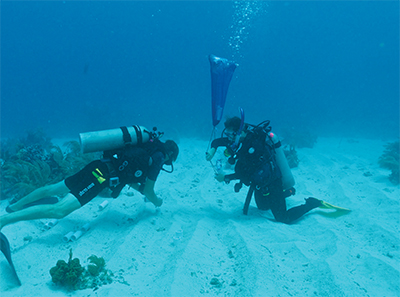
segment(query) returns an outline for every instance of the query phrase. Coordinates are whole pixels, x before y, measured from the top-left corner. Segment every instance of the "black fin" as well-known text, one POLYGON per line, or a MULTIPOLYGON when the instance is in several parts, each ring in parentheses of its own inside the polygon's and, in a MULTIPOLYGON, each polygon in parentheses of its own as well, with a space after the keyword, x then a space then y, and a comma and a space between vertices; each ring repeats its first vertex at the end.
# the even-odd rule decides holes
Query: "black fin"
POLYGON ((2 252, 6 258, 11 267, 12 271, 12 273, 15 277, 19 286, 21 286, 21 282, 17 274, 14 266, 12 260, 11 256, 10 247, 8 240, 4 234, 0 232, 0 238, 1 242, 0 243, 0 247, 2 252))

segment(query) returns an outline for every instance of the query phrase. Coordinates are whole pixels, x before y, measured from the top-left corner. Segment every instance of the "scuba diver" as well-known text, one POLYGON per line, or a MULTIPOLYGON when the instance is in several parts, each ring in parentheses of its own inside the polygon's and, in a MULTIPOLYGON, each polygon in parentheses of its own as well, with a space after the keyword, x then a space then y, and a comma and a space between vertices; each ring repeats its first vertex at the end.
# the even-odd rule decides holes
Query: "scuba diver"
MULTIPOLYGON (((178 144, 171 140, 161 141, 156 137, 152 137, 156 134, 146 131, 147 142, 125 143, 122 147, 105 151, 102 159, 93 161, 77 173, 56 184, 44 186, 35 190, 15 203, 8 206, 6 210, 9 213, 0 217, 0 230, 5 226, 19 221, 49 218, 61 219, 83 206, 96 197, 105 188, 111 189, 111 196, 116 199, 123 188, 127 184, 142 194, 157 207, 161 206, 163 202, 154 192, 155 183, 161 170, 168 172, 173 172, 173 163, 177 159, 179 152, 178 144), (64 196, 60 201, 54 204, 44 204, 32 206, 25 208, 27 204, 37 201, 43 198, 57 195, 64 196), (167 171, 163 168, 164 164, 171 166, 171 170, 167 171)), ((124 132, 124 139, 128 135, 126 127, 121 127, 120 133, 124 132)), ((107 143, 107 139, 99 139, 99 143, 107 143)), ((140 128, 135 131, 140 132, 140 128)), ((138 138, 143 136, 138 134, 138 138)))
POLYGON ((256 126, 244 123, 244 118, 234 117, 227 119, 224 124, 223 137, 212 140, 211 147, 206 154, 206 160, 211 161, 215 154, 217 149, 222 146, 226 147, 224 154, 229 157, 228 161, 231 165, 235 164, 234 173, 225 175, 217 171, 215 178, 220 182, 230 183, 233 180, 240 180, 234 187, 235 192, 239 192, 243 184, 250 187, 243 211, 246 215, 254 191, 255 200, 257 207, 262 210, 271 210, 276 220, 283 223, 289 224, 297 220, 306 213, 315 208, 323 206, 321 200, 311 197, 305 199, 306 203, 302 205, 287 209, 285 198, 295 194, 294 181, 280 142, 276 135, 270 132, 269 121, 265 121, 256 126))

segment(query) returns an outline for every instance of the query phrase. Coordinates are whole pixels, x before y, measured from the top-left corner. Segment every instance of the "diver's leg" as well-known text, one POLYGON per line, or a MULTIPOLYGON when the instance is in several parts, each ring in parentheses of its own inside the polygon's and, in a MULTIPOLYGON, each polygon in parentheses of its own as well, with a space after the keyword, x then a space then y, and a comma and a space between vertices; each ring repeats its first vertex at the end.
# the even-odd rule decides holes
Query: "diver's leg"
POLYGON ((287 223, 290 223, 298 219, 305 214, 313 209, 318 207, 321 206, 321 202, 317 199, 313 198, 317 201, 316 202, 312 201, 314 202, 309 201, 310 197, 309 199, 306 199, 306 203, 292 208, 288 210, 287 211, 287 223))
POLYGON ((69 190, 63 181, 60 182, 55 184, 45 186, 37 189, 32 192, 15 203, 9 206, 9 207, 12 211, 16 211, 20 210, 27 204, 38 200, 47 197, 59 195, 63 195, 68 194, 69 190))
POLYGON ((269 210, 270 208, 269 197, 269 193, 263 189, 256 189, 254 193, 255 201, 258 208, 258 209, 263 210, 269 210))
POLYGON ((62 200, 55 204, 40 205, 34 206, 12 213, 4 215, 0 217, 0 231, 4 226, 20 221, 31 220, 49 218, 53 218, 60 219, 66 216, 75 210, 80 208, 81 204, 75 196, 69 193, 62 199, 62 200))
POLYGON ((287 212, 287 208, 285 199, 280 196, 279 193, 271 191, 269 196, 270 202, 270 207, 273 214, 276 220, 280 222, 287 223, 288 223, 287 212))
POLYGON ((271 198, 271 210, 276 220, 283 223, 288 224, 292 223, 311 210, 320 206, 321 202, 317 199, 312 199, 310 198, 306 199, 306 203, 292 208, 288 210, 287 209, 285 198, 282 191, 281 193, 276 192, 270 194, 271 198))

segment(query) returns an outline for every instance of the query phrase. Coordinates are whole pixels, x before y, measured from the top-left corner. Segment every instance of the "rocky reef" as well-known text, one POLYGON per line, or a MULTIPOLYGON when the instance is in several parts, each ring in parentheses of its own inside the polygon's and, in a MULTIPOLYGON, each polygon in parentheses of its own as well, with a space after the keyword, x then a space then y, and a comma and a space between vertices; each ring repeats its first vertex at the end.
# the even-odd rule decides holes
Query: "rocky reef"
POLYGON ((63 148, 53 144, 50 138, 46 136, 42 130, 38 129, 28 131, 26 137, 18 139, 1 139, 1 174, 0 179, 1 199, 9 199, 15 202, 35 189, 50 184, 56 183, 75 173, 81 169, 91 161, 99 157, 99 153, 85 154, 81 153, 80 146, 77 141, 68 141, 63 144, 63 148))
POLYGON ((389 180, 394 184, 399 184, 400 182, 399 171, 399 141, 394 141, 396 142, 390 142, 385 145, 385 149, 383 153, 380 157, 378 161, 379 165, 383 168, 388 169, 392 172, 389 176, 389 180))

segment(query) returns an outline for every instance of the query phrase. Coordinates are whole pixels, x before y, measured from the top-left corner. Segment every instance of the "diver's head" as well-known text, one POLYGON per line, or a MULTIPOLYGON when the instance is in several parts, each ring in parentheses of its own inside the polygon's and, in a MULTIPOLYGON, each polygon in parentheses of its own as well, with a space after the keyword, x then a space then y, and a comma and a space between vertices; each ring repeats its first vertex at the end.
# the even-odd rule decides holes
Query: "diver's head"
MULTIPOLYGON (((225 121, 224 125, 225 127, 224 134, 230 141, 234 141, 235 140, 237 135, 239 132, 241 124, 241 120, 240 118, 235 116, 236 117, 229 118, 225 121)), ((245 135, 244 134, 243 132, 246 130, 247 124, 244 124, 243 130, 241 132, 241 137, 245 135)))
POLYGON ((224 125, 226 130, 228 130, 238 132, 240 128, 241 123, 241 119, 239 117, 235 116, 236 117, 229 118, 225 121, 224 125))
POLYGON ((178 156, 179 152, 179 148, 177 144, 174 141, 170 140, 166 140, 164 144, 164 149, 167 157, 165 163, 167 165, 172 165, 172 162, 175 162, 178 156))

